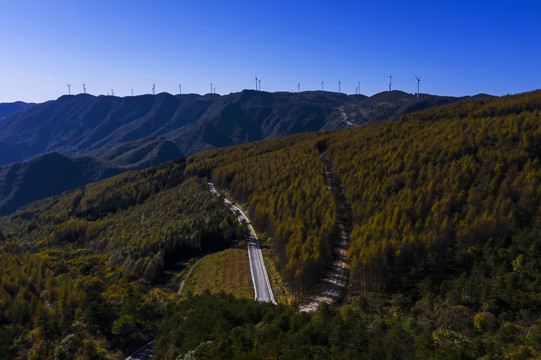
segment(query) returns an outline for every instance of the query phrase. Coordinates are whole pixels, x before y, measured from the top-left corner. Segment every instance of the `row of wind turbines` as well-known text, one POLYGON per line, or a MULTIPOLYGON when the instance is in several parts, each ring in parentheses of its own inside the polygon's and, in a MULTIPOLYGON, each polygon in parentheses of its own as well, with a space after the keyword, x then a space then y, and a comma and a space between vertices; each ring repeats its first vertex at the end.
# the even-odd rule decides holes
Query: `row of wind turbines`
MULTIPOLYGON (((255 81, 255 91, 261 91, 261 81, 256 74, 255 81)), ((421 76, 414 75, 417 81, 417 91, 416 95, 419 99, 420 90, 420 86, 421 76)), ((392 86, 394 83, 392 80, 392 75, 389 76, 388 91, 392 91, 392 86)), ((216 94, 216 88, 212 82, 210 84, 210 94, 216 94)), ((360 96, 360 81, 358 81, 358 85, 355 89, 355 94, 360 96)), ((338 93, 341 94, 341 87, 342 83, 339 79, 338 84, 338 93)), ((71 84, 66 83, 68 90, 68 95, 71 95, 71 84)), ((152 95, 155 95, 156 87, 155 82, 152 86, 152 95)), ((86 95, 86 84, 82 82, 83 92, 86 95)), ((301 92, 301 85, 298 81, 297 88, 297 92, 301 92)), ((179 84, 179 94, 182 94, 182 84, 179 84)), ((321 90, 324 91, 324 80, 321 83, 321 90)), ((110 95, 114 96, 114 91, 115 90, 111 89, 110 95)), ((131 96, 134 96, 133 88, 131 88, 131 96)), ((109 95, 109 92, 106 94, 109 95)))
MULTIPOLYGON (((415 77, 417 81, 417 91, 416 95, 418 99, 419 98, 420 90, 420 85, 421 77, 416 75, 415 76, 415 77)), ((389 90, 388 90, 389 92, 392 91, 392 85, 394 84, 392 81, 392 75, 390 75, 389 78, 389 82, 388 84, 389 90)))

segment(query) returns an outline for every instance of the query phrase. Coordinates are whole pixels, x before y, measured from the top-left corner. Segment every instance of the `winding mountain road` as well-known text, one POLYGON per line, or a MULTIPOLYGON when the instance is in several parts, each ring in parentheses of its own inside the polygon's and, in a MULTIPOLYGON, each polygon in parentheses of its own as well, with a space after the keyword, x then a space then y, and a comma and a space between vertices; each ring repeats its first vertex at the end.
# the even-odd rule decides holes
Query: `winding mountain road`
MULTIPOLYGON (((224 198, 224 202, 236 215, 239 222, 245 223, 249 231, 249 235, 247 241, 249 259, 251 275, 255 294, 255 301, 268 302, 276 304, 264 262, 260 245, 255 232, 248 218, 239 206, 233 204, 228 200, 224 198)), ((211 192, 214 196, 219 196, 213 184, 209 182, 208 184, 211 192)))
MULTIPOLYGON (((258 240, 255 232, 246 215, 239 206, 233 204, 228 200, 224 198, 224 202, 235 214, 239 222, 245 222, 250 233, 247 240, 248 246, 248 251, 251 275, 255 294, 255 300, 261 302, 269 302, 277 305, 274 297, 263 258, 260 244, 258 240)), ((148 360, 153 357, 154 347, 154 342, 150 342, 129 356, 126 360, 148 360)), ((213 184, 209 182, 210 191, 214 196, 219 196, 213 184)), ((201 259, 197 263, 192 266, 187 276, 187 278, 193 269, 201 259)), ((182 290, 184 284, 184 280, 179 289, 179 295, 182 290)))

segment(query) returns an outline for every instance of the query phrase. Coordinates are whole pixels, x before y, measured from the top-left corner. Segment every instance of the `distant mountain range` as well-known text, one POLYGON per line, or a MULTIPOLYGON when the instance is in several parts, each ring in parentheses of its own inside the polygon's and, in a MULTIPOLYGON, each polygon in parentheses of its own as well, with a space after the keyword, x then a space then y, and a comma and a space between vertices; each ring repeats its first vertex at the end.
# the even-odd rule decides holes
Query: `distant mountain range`
POLYGON ((9 213, 17 207, 45 196, 53 195, 88 182, 98 180, 125 170, 139 169, 177 158, 216 148, 298 133, 355 126, 380 121, 393 121, 403 114, 469 98, 445 97, 423 94, 419 97, 399 91, 385 92, 370 97, 319 91, 292 93, 245 90, 223 96, 214 94, 200 95, 190 94, 173 96, 167 93, 131 97, 93 96, 88 94, 68 95, 40 104, 13 103, 0 105, 0 110, 8 114, 0 118, 0 164, 13 164, 0 168, 0 197, 0 215, 9 213), (27 163, 17 164, 51 152, 59 154, 37 158, 27 163), (25 176, 34 176, 42 181, 25 181, 25 176), (37 189, 27 190, 30 185, 37 189), (51 186, 55 180, 58 186, 51 186))
MULTIPOLYGON (((32 106, 4 117, 0 123, 0 164, 4 164, 26 160, 38 155, 55 151, 67 156, 91 155, 96 157, 113 152, 126 152, 139 149, 147 143, 153 143, 157 137, 162 137, 174 143, 178 152, 189 155, 213 148, 277 137, 297 133, 346 127, 348 122, 357 125, 379 121, 392 121, 402 114, 464 99, 460 98, 425 95, 417 96, 398 91, 380 93, 370 97, 329 92, 273 93, 247 90, 223 96, 209 94, 202 96, 192 94, 175 96, 165 93, 132 97, 94 96, 86 94, 63 96, 56 100, 32 106), (119 145, 122 150, 112 150, 119 145)), ((128 165, 125 159, 118 159, 124 165, 128 165)))
POLYGON ((20 110, 31 107, 32 106, 36 104, 34 103, 27 103, 19 101, 15 102, 9 103, 0 103, 0 118, 20 110))

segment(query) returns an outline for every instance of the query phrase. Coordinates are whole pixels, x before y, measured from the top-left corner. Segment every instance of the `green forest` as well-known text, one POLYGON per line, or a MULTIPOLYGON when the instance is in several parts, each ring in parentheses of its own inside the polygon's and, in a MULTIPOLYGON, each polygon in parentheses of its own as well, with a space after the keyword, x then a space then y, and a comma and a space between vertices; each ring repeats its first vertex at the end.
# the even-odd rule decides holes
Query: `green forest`
POLYGON ((66 193, 61 196, 38 202, 0 221, 0 359, 125 359, 125 353, 152 339, 168 304, 174 299, 180 282, 175 273, 184 271, 183 262, 196 256, 229 247, 242 236, 244 231, 230 211, 216 198, 211 196, 205 183, 199 179, 184 177, 184 159, 141 171, 128 173, 66 193))
MULTIPOLYGON (((323 231, 325 222, 311 222, 301 216, 307 211, 325 212, 314 199, 331 198, 325 186, 320 151, 326 150, 342 183, 346 198, 352 209, 353 223, 348 254, 351 266, 349 301, 386 301, 396 296, 406 297, 411 306, 408 313, 428 331, 449 331, 467 340, 481 333, 465 333, 475 328, 474 321, 485 317, 502 331, 508 323, 518 327, 518 332, 528 337, 539 329, 541 309, 541 90, 525 94, 467 101, 406 115, 393 123, 380 123, 351 129, 307 134, 208 152, 188 159, 187 172, 207 175, 220 186, 229 188, 233 195, 247 206, 250 215, 269 214, 266 222, 253 222, 272 238, 283 276, 302 297, 309 294, 314 279, 304 276, 303 271, 291 273, 288 265, 300 260, 300 269, 307 263, 323 272, 328 263, 328 258, 318 257, 315 251, 306 254, 313 261, 306 263, 302 253, 288 251, 298 241, 293 232, 284 233, 281 224, 292 223, 291 229, 302 229, 304 236, 300 239, 301 249, 312 244, 333 244, 335 233, 323 231), (301 184, 277 192, 275 179, 265 176, 274 170, 281 176, 288 176, 288 184, 301 184), (421 314, 411 312, 417 305, 425 308, 421 314), (446 317, 449 323, 438 323, 436 319, 446 317), (250 182, 254 177, 262 181, 250 182)), ((541 357, 539 345, 527 350, 541 357)), ((335 222, 334 213, 328 213, 329 224, 335 222)))
POLYGON ((304 134, 218 149, 141 171, 128 173, 33 204, 0 221, 0 356, 7 359, 119 359, 135 346, 156 338, 156 357, 162 359, 344 359, 541 359, 541 91, 516 95, 466 101, 405 115, 395 122, 385 122, 349 129, 304 134), (212 181, 245 208, 258 233, 270 247, 280 275, 294 295, 293 303, 274 306, 221 294, 186 295, 181 301, 175 294, 186 260, 234 245, 245 232, 221 200, 210 195, 206 181, 212 181), (335 197, 325 185, 322 152, 330 158, 353 214, 348 257, 351 267, 348 293, 341 307, 320 306, 314 314, 298 313, 297 306, 311 296, 332 260, 332 248, 338 241, 335 197))
POLYGON ((332 259, 332 247, 336 240, 336 207, 333 196, 326 186, 322 171, 323 167, 316 142, 311 136, 297 135, 289 137, 221 149, 188 159, 186 173, 208 177, 221 188, 228 188, 232 195, 246 206, 249 212, 251 221, 259 232, 272 237, 272 245, 279 263, 283 278, 290 286, 297 298, 310 293, 317 280, 321 276, 332 259))

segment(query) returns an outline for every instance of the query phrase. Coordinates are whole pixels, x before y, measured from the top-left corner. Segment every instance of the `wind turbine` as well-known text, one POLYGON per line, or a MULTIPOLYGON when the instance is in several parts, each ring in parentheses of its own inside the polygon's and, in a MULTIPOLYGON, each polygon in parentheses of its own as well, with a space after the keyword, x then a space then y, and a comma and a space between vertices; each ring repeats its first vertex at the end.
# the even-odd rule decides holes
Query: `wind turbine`
POLYGON ((213 91, 213 84, 211 81, 210 86, 210 90, 211 90, 210 92, 212 95, 213 91))
POLYGON ((86 94, 86 87, 85 83, 82 83, 83 87, 83 93, 86 94))
POLYGON ((324 81, 321 82, 322 87, 322 91, 324 91, 324 81))
POLYGON ((259 81, 259 91, 261 91, 261 79, 257 80, 259 81))
POLYGON ((341 82, 339 79, 338 86, 339 84, 339 90, 338 92, 340 95, 341 91, 341 82))
POLYGON ((152 87, 152 94, 155 95, 155 84, 156 86, 155 82, 152 87))
POLYGON ((111 95, 114 96, 114 91, 115 90, 111 89, 111 95))
POLYGON ((258 78, 256 74, 255 81, 255 89, 257 92, 258 88, 258 78))
POLYGON ((300 94, 300 82, 298 82, 298 91, 300 94))
POLYGON ((415 76, 415 77, 417 81, 418 89, 417 94, 417 98, 419 98, 419 92, 421 77, 415 76))
POLYGON ((389 85, 388 83, 389 88, 389 92, 391 91, 391 87, 393 83, 392 80, 392 75, 390 75, 389 78, 389 85))
POLYGON ((133 88, 131 88, 131 95, 133 98, 133 88))
POLYGON ((68 95, 71 95, 70 89, 71 85, 72 84, 66 84, 68 88, 68 95))
POLYGON ((181 89, 181 84, 179 84, 179 95, 182 94, 181 89))

